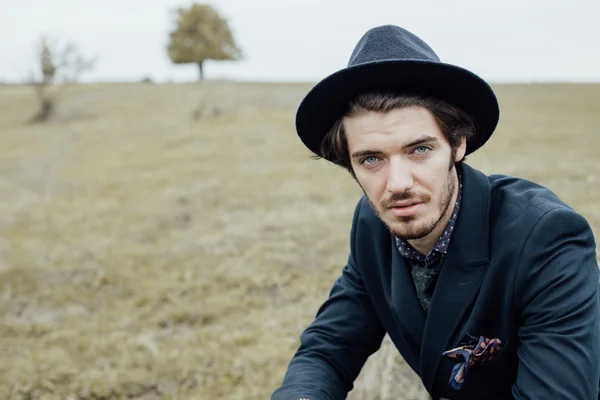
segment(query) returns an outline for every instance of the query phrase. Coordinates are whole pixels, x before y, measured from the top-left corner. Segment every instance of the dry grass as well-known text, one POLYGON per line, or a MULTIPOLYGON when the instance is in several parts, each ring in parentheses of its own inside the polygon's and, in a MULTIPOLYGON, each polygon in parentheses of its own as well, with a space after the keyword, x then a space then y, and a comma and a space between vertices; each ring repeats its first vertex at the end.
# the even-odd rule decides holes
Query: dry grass
MULTIPOLYGON (((301 330, 310 322, 345 260, 351 215, 360 191, 342 170, 312 159, 294 134, 293 119, 296 105, 309 86, 206 82, 201 85, 83 85, 68 92, 60 118, 46 125, 29 125, 24 122, 35 112, 33 92, 23 87, 0 87, 0 355, 0 398, 23 399, 159 399, 265 399, 280 382, 301 330), (191 116, 205 110, 196 122, 191 116)), ((600 232, 600 86, 537 85, 497 87, 503 110, 502 123, 487 147, 469 158, 469 163, 488 173, 506 173, 533 179, 553 189, 589 219, 596 233, 600 232)))

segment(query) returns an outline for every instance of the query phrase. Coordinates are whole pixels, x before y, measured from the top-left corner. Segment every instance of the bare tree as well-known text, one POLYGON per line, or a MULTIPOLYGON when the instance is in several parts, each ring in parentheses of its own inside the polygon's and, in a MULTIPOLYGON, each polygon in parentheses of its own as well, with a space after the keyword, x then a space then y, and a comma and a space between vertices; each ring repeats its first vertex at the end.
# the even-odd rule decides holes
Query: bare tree
POLYGON ((68 42, 62 47, 55 43, 51 43, 47 37, 42 36, 38 45, 37 51, 37 63, 39 70, 37 74, 31 74, 30 83, 34 88, 38 101, 38 111, 33 118, 33 122, 42 122, 46 121, 52 117, 56 109, 56 105, 59 97, 70 84, 78 81, 81 75, 85 72, 92 70, 96 64, 97 58, 87 58, 82 55, 74 43, 68 42))

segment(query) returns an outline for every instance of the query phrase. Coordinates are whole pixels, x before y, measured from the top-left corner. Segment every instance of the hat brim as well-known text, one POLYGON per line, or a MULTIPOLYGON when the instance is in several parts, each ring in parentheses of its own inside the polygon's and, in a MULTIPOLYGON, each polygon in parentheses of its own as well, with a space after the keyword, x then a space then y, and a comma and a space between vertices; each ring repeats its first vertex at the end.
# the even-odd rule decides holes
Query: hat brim
POLYGON ((499 116, 499 106, 495 95, 490 85, 477 75, 463 68, 450 64, 420 60, 386 60, 352 66, 333 73, 321 81, 311 89, 299 105, 296 115, 296 130, 301 140, 312 152, 319 154, 322 139, 346 110, 350 100, 359 94, 374 90, 396 90, 400 92, 411 92, 435 97, 461 109, 470 115, 474 122, 477 130, 476 135, 467 142, 466 154, 470 154, 481 147, 490 137, 498 124, 499 116))

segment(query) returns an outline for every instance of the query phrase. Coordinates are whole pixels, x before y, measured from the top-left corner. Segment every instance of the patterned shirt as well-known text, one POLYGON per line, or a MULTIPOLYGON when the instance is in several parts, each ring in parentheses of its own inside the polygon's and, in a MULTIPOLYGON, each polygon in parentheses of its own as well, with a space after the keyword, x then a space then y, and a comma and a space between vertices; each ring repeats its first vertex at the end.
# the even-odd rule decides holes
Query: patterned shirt
POLYGON ((441 266, 443 258, 447 251, 453 229, 455 225, 460 206, 462 195, 462 180, 459 172, 459 188, 457 200, 451 217, 443 233, 429 253, 425 255, 414 249, 406 240, 396 237, 396 241, 397 247, 401 255, 406 258, 411 272, 417 295, 423 309, 427 312, 429 308, 441 266))

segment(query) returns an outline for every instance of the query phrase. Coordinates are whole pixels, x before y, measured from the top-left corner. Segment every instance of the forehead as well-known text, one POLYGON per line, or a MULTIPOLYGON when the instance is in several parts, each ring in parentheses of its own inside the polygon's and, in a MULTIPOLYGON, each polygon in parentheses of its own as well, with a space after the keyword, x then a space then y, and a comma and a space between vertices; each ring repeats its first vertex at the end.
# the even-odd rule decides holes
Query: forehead
POLYGON ((399 144, 412 142, 415 138, 425 135, 436 137, 442 141, 444 140, 444 136, 433 114, 427 108, 414 106, 400 109, 395 109, 386 113, 378 112, 366 112, 353 116, 344 118, 343 123, 344 128, 347 138, 349 148, 370 144, 376 144, 380 142, 388 142, 392 141, 399 144))

